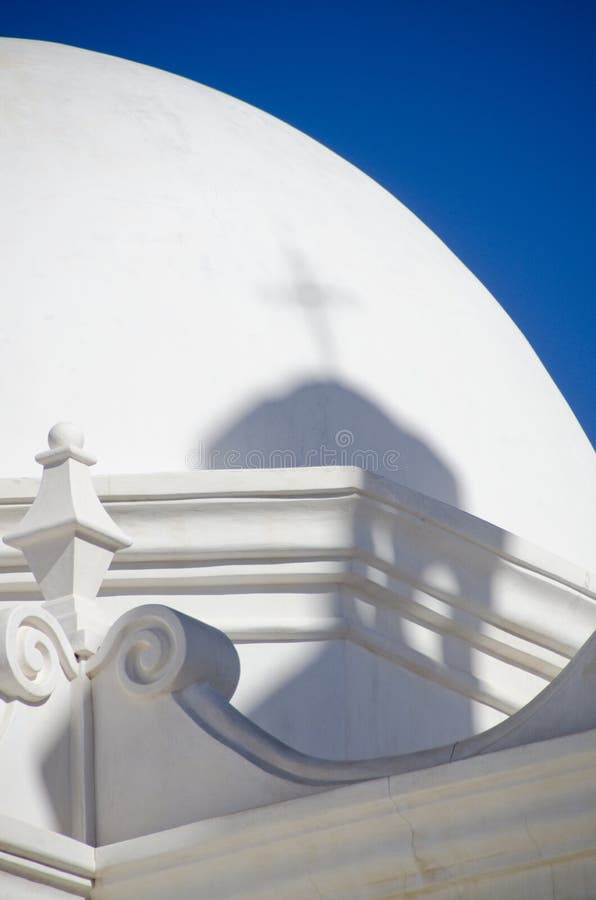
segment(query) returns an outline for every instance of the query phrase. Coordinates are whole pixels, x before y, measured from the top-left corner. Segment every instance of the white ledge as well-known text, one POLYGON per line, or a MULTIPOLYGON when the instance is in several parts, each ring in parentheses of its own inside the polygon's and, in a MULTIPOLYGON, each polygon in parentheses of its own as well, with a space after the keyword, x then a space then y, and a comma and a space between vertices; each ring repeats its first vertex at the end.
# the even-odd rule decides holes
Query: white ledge
MULTIPOLYGON (((596 599, 596 572, 584 569, 557 556, 520 537, 468 513, 359 468, 338 466, 277 469, 207 470, 169 473, 98 475, 92 479, 100 500, 106 504, 219 498, 235 498, 333 496, 359 494, 412 514, 421 520, 430 522, 517 564, 545 574, 565 584, 590 592, 596 599)), ((29 504, 39 491, 39 481, 31 478, 0 478, 0 505, 29 504)), ((122 551, 120 558, 125 558, 131 551, 122 551)))
POLYGON ((48 831, 0 814, 0 847, 3 851, 50 865, 56 868, 67 868, 78 874, 90 877, 94 875, 95 868, 94 849, 67 836, 48 831))
MULTIPOLYGON (((104 598, 130 597, 130 606, 164 596, 253 593, 273 591, 297 597, 317 586, 337 596, 334 625, 323 602, 318 608, 305 604, 303 617, 290 619, 252 605, 250 623, 228 604, 221 603, 209 623, 225 630, 237 641, 349 640, 429 680, 509 715, 554 677, 596 628, 596 595, 589 587, 593 576, 469 514, 356 468, 332 468, 202 471, 173 474, 98 476, 93 483, 116 526, 133 537, 133 547, 121 550, 105 577, 97 602, 71 610, 65 603, 52 607, 79 652, 95 648, 115 616, 104 617, 104 598), (441 664, 383 630, 371 626, 366 610, 378 606, 446 639, 460 641, 475 661, 465 672, 441 664), (452 575, 451 580, 434 568, 437 562, 452 575)), ((0 601, 39 600, 38 590, 19 553, 0 547, 0 601)), ((10 531, 23 516, 38 486, 34 480, 1 480, 0 485, 0 531, 10 531)))
POLYGON ((166 887, 185 896, 185 888, 198 900, 225 900, 229 897, 284 896, 307 898, 376 896, 380 886, 386 895, 404 898, 412 896, 451 897, 492 883, 494 896, 550 896, 544 889, 555 873, 565 885, 566 861, 572 859, 579 873, 573 897, 589 900, 596 866, 596 842, 593 829, 593 804, 596 796, 595 731, 584 735, 550 741, 537 746, 531 756, 520 748, 428 770, 336 789, 319 795, 196 823, 97 848, 97 900, 116 900, 125 891, 148 900, 160 900, 166 887))

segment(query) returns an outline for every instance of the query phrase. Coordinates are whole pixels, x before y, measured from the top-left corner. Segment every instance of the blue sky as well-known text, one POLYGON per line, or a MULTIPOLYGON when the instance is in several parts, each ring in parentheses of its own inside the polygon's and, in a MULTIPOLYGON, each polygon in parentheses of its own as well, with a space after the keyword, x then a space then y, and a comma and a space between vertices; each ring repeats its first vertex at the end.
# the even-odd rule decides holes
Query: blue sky
POLYGON ((344 156, 385 186, 431 227, 494 294, 531 342, 595 445, 596 441, 596 405, 593 401, 596 365, 596 2, 425 1, 311 2, 156 2, 41 0, 5 0, 0 7, 0 34, 64 42, 129 58, 176 72, 237 96, 289 122, 344 156))

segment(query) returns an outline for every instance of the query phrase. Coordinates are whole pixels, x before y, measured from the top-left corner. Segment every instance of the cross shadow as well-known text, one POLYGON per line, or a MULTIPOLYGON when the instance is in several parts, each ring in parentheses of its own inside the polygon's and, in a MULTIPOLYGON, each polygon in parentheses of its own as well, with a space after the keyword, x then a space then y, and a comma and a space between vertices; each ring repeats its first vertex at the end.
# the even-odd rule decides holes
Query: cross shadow
POLYGON ((289 279, 285 284, 274 287, 265 286, 262 291, 264 299, 274 307, 295 308, 300 312, 307 338, 314 346, 323 369, 331 373, 335 370, 337 361, 337 350, 333 332, 331 313, 335 308, 359 305, 356 296, 351 292, 332 284, 322 282, 311 270, 305 256, 295 248, 286 248, 285 254, 289 271, 289 279))
MULTIPOLYGON (((365 300, 316 277, 302 252, 286 249, 289 276, 286 284, 263 287, 263 300, 284 309, 298 310, 325 377, 307 379, 283 393, 274 389, 206 439, 197 442, 206 447, 206 465, 210 468, 269 468, 313 466, 357 466, 456 507, 463 508, 462 490, 446 461, 430 445, 338 374, 336 363, 339 353, 334 334, 331 309, 345 305, 364 305, 365 300)), ((482 728, 501 720, 502 714, 479 706, 478 702, 413 673, 346 640, 327 643, 239 648, 248 662, 258 652, 258 664, 291 673, 249 700, 237 697, 240 707, 262 727, 305 752, 339 759, 406 752, 462 738, 478 729, 479 714, 482 728)), ((377 630, 399 644, 423 650, 441 666, 475 683, 474 662, 469 643, 438 629, 434 632, 408 617, 417 579, 422 579, 429 568, 441 569, 453 600, 445 614, 454 621, 478 628, 457 600, 471 598, 480 606, 491 607, 491 570, 471 572, 439 543, 430 558, 422 552, 408 562, 409 580, 374 602, 344 587, 332 599, 336 616, 346 611, 365 617, 377 630)), ((403 550, 398 533, 383 535, 385 559, 399 571, 403 550)), ((378 537, 359 522, 358 544, 371 561, 379 558, 378 537)))
MULTIPOLYGON (((247 644, 238 648, 244 665, 250 667, 256 655, 262 676, 260 687, 250 698, 237 694, 233 701, 260 726, 301 751, 322 757, 345 759, 404 753, 461 739, 479 730, 478 713, 485 715, 482 729, 503 717, 468 697, 348 640, 338 639, 327 641, 247 644)), ((358 466, 461 509, 463 491, 446 461, 429 444, 337 373, 335 362, 338 352, 328 311, 334 304, 362 302, 316 280, 299 254, 289 252, 290 284, 264 290, 264 299, 300 310, 327 377, 309 378, 289 390, 281 391, 273 384, 271 392, 233 418, 216 433, 197 435, 197 446, 207 446, 206 463, 209 468, 335 466, 358 466)), ((449 617, 465 624, 469 618, 458 601, 470 598, 479 606, 491 607, 491 566, 471 572, 465 560, 458 560, 438 541, 429 552, 411 552, 406 566, 410 578, 374 600, 346 584, 326 598, 328 614, 361 616, 380 634, 475 682, 475 661, 469 644, 437 627, 421 626, 410 614, 417 586, 431 567, 443 569, 450 586, 449 617)), ((373 565, 382 556, 389 567, 401 572, 404 549, 399 532, 388 527, 381 537, 363 521, 352 523, 359 548, 373 565)), ((68 831, 58 774, 67 755, 66 742, 59 740, 48 752, 41 771, 62 829, 68 831)), ((284 593, 276 591, 272 602, 284 605, 284 593)), ((309 588, 316 595, 319 586, 309 588)))

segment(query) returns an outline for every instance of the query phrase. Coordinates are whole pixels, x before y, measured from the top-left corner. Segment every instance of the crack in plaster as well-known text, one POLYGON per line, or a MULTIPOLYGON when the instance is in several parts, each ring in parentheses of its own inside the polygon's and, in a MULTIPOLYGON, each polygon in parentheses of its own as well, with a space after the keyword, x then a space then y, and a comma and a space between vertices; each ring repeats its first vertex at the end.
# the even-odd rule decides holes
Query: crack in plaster
MULTIPOLYGON (((533 834, 530 827, 527 816, 523 816, 523 822, 524 828, 529 839, 537 854, 539 860, 545 862, 546 862, 544 855, 537 840, 533 834)), ((556 896, 556 890, 553 867, 549 863, 547 866, 550 880, 551 894, 551 900, 555 900, 556 896)))
POLYGON ((309 882, 314 889, 316 896, 320 900, 324 900, 324 896, 321 892, 313 876, 307 872, 306 877, 309 882))
POLYGON ((419 870, 420 874, 424 875, 427 873, 427 869, 419 855, 416 846, 416 840, 414 828, 412 824, 400 809, 396 799, 391 790, 390 780, 388 778, 387 782, 389 798, 396 814, 404 823, 408 828, 410 832, 410 847, 412 855, 419 870))

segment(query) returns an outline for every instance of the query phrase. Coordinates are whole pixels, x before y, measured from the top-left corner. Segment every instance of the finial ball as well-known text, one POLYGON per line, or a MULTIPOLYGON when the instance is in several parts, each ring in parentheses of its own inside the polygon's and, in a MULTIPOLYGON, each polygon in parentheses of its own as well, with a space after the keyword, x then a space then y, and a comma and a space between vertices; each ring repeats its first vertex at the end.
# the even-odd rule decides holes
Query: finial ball
POLYGON ((48 435, 48 445, 51 450, 66 446, 73 446, 81 448, 84 446, 84 435, 82 430, 77 426, 68 422, 59 422, 52 427, 48 435))

